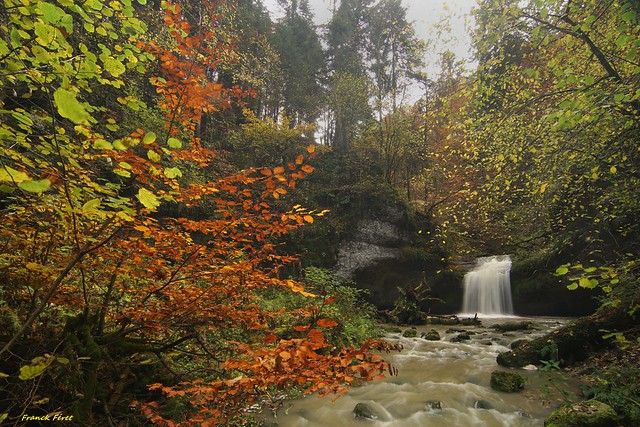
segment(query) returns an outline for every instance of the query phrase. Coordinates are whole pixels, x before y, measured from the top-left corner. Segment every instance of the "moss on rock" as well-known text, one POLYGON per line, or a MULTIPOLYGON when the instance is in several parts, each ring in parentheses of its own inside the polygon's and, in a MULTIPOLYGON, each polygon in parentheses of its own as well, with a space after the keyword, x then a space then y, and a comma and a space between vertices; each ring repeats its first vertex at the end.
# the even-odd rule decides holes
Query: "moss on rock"
POLYGON ((562 406, 554 411, 544 422, 544 427, 613 427, 618 425, 617 418, 617 413, 608 405, 602 402, 595 400, 586 401, 562 406))
POLYGON ((490 384, 493 389, 499 391, 510 393, 517 392, 524 389, 526 382, 525 378, 519 374, 514 372, 494 371, 491 375, 491 379, 490 384))
POLYGON ((403 332, 402 335, 404 337, 409 337, 409 338, 418 336, 417 335, 417 330, 412 328, 413 329, 408 329, 403 332))

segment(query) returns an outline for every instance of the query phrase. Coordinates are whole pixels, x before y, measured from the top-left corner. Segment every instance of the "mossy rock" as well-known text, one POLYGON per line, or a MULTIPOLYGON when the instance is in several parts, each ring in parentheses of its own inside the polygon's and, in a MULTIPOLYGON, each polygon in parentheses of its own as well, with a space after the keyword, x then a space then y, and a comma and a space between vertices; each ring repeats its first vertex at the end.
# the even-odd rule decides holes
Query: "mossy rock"
POLYGON ((544 427, 613 427, 618 426, 618 415, 612 407, 595 399, 586 401, 563 406, 555 410, 544 422, 544 427))
POLYGON ((509 347, 513 350, 514 350, 527 343, 532 341, 529 339, 517 339, 511 343, 509 347))
POLYGON ((356 405, 353 410, 353 415, 355 419, 370 420, 376 420, 380 419, 380 416, 370 404, 360 402, 356 405))
POLYGON ((418 336, 417 335, 417 330, 412 328, 413 329, 408 329, 403 332, 402 335, 404 337, 410 338, 418 336))
POLYGON ((557 357, 562 365, 568 365, 578 361, 586 359, 591 352, 602 347, 605 343, 602 337, 601 329, 606 329, 605 323, 597 322, 590 318, 580 318, 559 329, 539 338, 521 344, 509 351, 497 355, 497 363, 502 366, 512 368, 519 368, 529 365, 539 366, 545 358, 544 353, 545 348, 553 345, 557 346, 557 357))
POLYGON ((431 330, 427 332, 422 334, 421 337, 427 340, 432 341, 438 341, 441 339, 440 335, 435 329, 431 329, 431 330))
POLYGON ((494 326, 491 328, 504 332, 521 331, 530 329, 531 325, 530 322, 523 321, 521 322, 509 322, 500 324, 492 325, 494 326))
POLYGON ((491 375, 490 386, 495 390, 510 393, 517 392, 524 389, 526 382, 525 378, 519 374, 514 372, 494 371, 491 375))

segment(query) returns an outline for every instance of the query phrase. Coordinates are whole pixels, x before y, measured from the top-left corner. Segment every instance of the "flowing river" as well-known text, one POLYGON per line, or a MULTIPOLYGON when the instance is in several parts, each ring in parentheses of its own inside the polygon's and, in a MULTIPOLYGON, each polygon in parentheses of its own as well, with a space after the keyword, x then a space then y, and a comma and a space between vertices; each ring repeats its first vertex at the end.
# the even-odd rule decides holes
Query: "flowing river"
POLYGON ((524 391, 516 393, 495 392, 490 386, 491 371, 505 369, 496 364, 496 355, 509 349, 509 345, 515 340, 540 336, 565 324, 567 319, 533 318, 503 318, 498 319, 482 319, 482 326, 455 326, 431 325, 418 327, 417 338, 406 338, 397 333, 387 334, 386 340, 403 345, 403 351, 385 354, 385 359, 398 369, 399 374, 382 381, 375 381, 353 389, 332 403, 332 396, 320 398, 313 396, 285 403, 275 419, 270 420, 280 427, 341 427, 370 425, 377 426, 410 427, 416 426, 468 427, 472 426, 485 427, 531 427, 544 426, 544 419, 560 403, 558 390, 574 390, 558 374, 532 370, 517 370, 529 381, 524 391), (524 320, 531 321, 531 330, 502 333, 490 327, 494 324, 524 320), (353 409, 359 403, 366 403, 379 415, 377 420, 355 419, 353 409), (429 341, 419 336, 431 329, 437 330, 442 338, 438 341, 429 341), (462 330, 468 331, 471 339, 460 342, 451 342, 462 330))

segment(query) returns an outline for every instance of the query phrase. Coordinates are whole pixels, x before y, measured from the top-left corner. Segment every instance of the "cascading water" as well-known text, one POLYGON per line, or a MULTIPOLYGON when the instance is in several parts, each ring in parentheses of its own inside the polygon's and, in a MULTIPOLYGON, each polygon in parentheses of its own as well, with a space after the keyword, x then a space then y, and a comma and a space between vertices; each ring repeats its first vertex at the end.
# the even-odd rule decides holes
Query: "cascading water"
POLYGON ((513 308, 511 296, 510 276, 511 260, 509 256, 505 255, 503 256, 498 256, 479 258, 476 261, 476 265, 473 270, 465 274, 464 281, 463 313, 472 315, 476 313, 487 316, 496 316, 513 315, 513 308))

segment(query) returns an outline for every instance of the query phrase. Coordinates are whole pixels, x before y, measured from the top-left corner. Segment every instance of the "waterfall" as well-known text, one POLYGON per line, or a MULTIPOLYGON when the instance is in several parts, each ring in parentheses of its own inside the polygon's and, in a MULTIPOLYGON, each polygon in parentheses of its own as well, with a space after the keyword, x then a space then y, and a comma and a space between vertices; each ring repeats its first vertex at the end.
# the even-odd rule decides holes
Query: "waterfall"
POLYGON ((464 286, 463 313, 467 314, 502 315, 513 315, 513 308, 511 296, 510 276, 511 260, 508 255, 478 258, 475 267, 464 276, 464 286))

